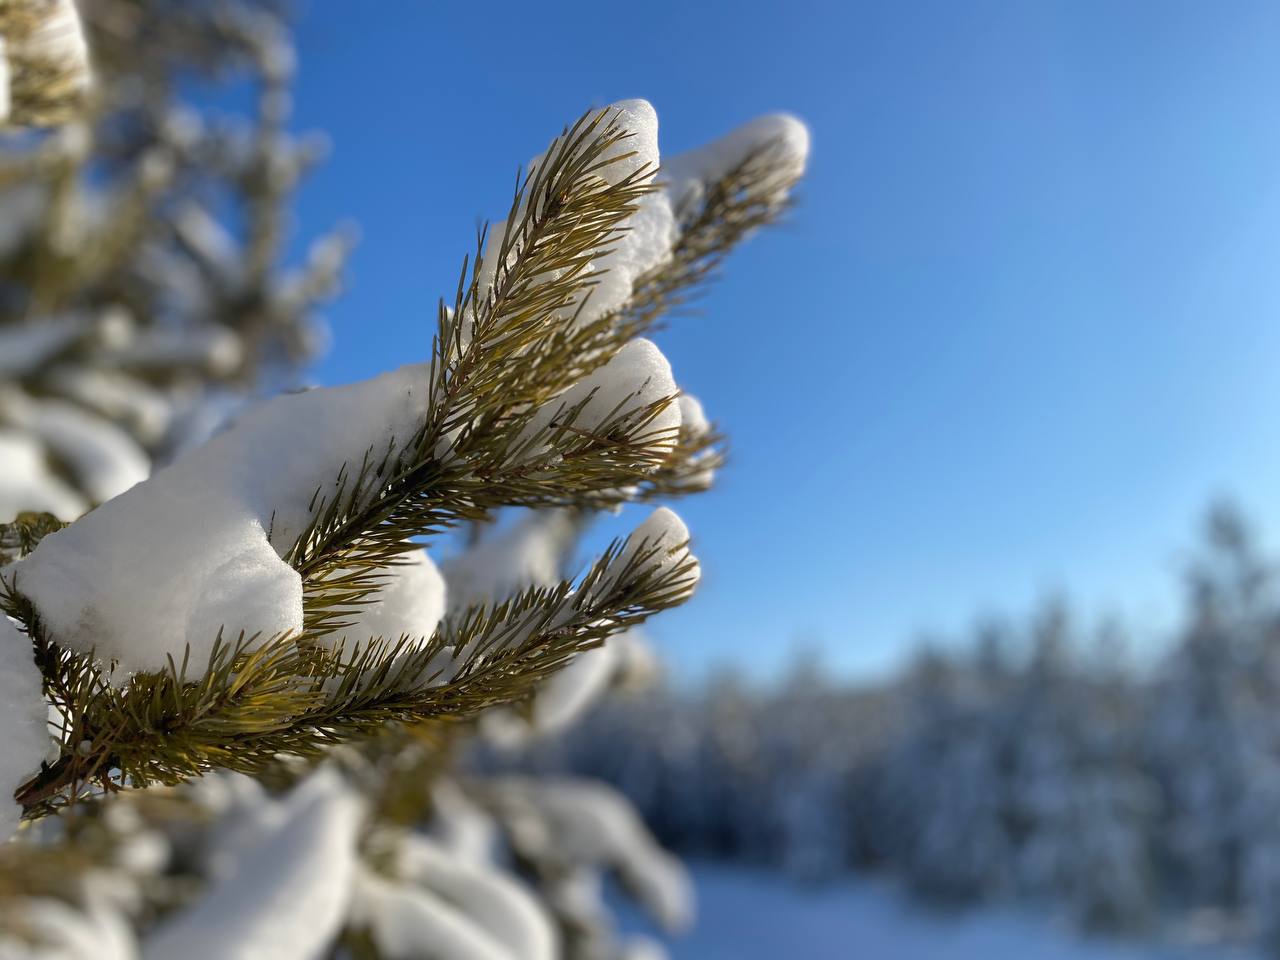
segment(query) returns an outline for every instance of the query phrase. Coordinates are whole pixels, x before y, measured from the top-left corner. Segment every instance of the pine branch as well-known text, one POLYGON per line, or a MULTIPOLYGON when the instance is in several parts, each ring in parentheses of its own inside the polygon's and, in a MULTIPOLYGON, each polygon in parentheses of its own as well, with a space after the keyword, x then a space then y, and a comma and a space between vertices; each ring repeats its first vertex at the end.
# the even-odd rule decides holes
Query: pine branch
MULTIPOLYGON (((780 171, 780 143, 763 144, 705 190, 697 207, 679 211, 683 231, 669 261, 642 278, 628 306, 587 323, 564 322, 563 313, 592 281, 589 260, 600 257, 647 188, 627 182, 613 197, 601 180, 574 181, 574 171, 588 169, 623 137, 601 114, 588 114, 557 140, 542 163, 518 186, 498 251, 491 290, 482 289, 486 233, 482 229, 469 284, 465 265, 453 309, 441 307, 431 369, 438 399, 420 436, 408 445, 420 459, 402 455, 394 472, 389 465, 392 451, 373 469, 368 456, 350 483, 344 478, 289 557, 308 584, 309 631, 326 632, 343 624, 352 607, 372 595, 384 580, 375 572, 412 547, 410 541, 508 505, 610 507, 637 497, 649 500, 686 495, 705 488, 700 478, 723 463, 720 437, 710 436, 666 459, 625 465, 611 477, 584 473, 602 438, 586 437, 558 463, 574 466, 570 473, 547 462, 514 465, 518 452, 512 447, 538 403, 597 367, 630 338, 653 327, 664 311, 686 302, 713 277, 726 256, 750 233, 777 220, 789 206, 785 198, 798 178, 780 171), (579 200, 588 207, 611 200, 612 211, 597 210, 593 228, 562 242, 568 253, 551 253, 559 216, 579 210, 579 200), (451 434, 453 450, 469 460, 470 470, 452 470, 433 454, 451 434), (396 474, 380 493, 370 497, 368 487, 392 471, 396 474), (530 281, 546 284, 555 288, 532 295, 530 281), (501 346, 498 357, 485 352, 492 343, 501 346)), ((556 436, 540 438, 554 447, 573 429, 571 415, 556 436)), ((619 449, 635 451, 644 447, 624 435, 619 449)))
POLYGON ((682 431, 677 447, 658 469, 644 478, 632 493, 632 502, 668 501, 704 492, 710 487, 712 474, 725 466, 728 458, 727 437, 712 428, 696 436, 692 436, 682 431))
POLYGON ((622 312, 621 324, 635 335, 653 328, 663 315, 692 301, 715 279, 725 259, 747 237, 782 218, 793 207, 792 191, 801 177, 786 158, 784 144, 776 141, 759 145, 717 181, 705 184, 701 199, 676 211, 681 233, 671 258, 639 280, 631 300, 622 312))
POLYGON ((31 553, 44 537, 67 526, 50 513, 29 512, 20 512, 11 523, 0 523, 0 565, 10 563, 31 553))
POLYGON ((0 122, 23 126, 48 126, 68 122, 83 111, 88 83, 88 67, 79 33, 80 28, 74 5, 68 0, 0 0, 0 56, 7 59, 9 111, 7 117, 0 116, 0 122))
POLYGON ((285 556, 304 580, 304 629, 298 636, 220 638, 205 671, 192 671, 187 662, 113 686, 92 656, 63 651, 43 635, 36 613, 10 583, 0 583, 0 606, 32 636, 49 697, 64 719, 61 756, 18 792, 30 815, 41 815, 90 789, 176 782, 216 766, 261 773, 282 755, 313 756, 337 742, 383 730, 388 724, 454 721, 524 697, 572 655, 688 596, 694 561, 645 569, 643 552, 612 548, 579 583, 531 590, 494 608, 479 608, 443 625, 433 638, 377 638, 347 654, 311 642, 345 625, 359 604, 369 602, 419 538, 507 506, 589 508, 694 492, 723 457, 719 435, 665 437, 653 425, 673 396, 634 407, 628 397, 586 427, 580 422, 591 397, 553 410, 554 398, 611 357, 628 339, 712 274, 727 251, 753 228, 771 221, 784 206, 759 151, 709 190, 699 210, 682 213, 686 232, 670 263, 643 280, 627 308, 587 320, 594 261, 607 253, 648 186, 641 171, 613 181, 604 176, 627 135, 608 113, 594 113, 567 129, 516 188, 507 225, 486 264, 484 230, 472 269, 465 267, 452 310, 441 306, 429 369, 430 399, 427 415, 414 436, 367 453, 357 468, 344 467, 327 495, 312 498, 312 522, 285 556))
POLYGON ((412 538, 431 535, 462 520, 481 519, 496 507, 527 502, 572 502, 596 488, 626 486, 659 466, 651 448, 662 438, 644 430, 672 398, 637 411, 617 411, 593 431, 574 430, 585 401, 530 435, 529 426, 539 407, 610 357, 626 340, 598 343, 591 355, 558 349, 556 333, 571 328, 589 303, 594 277, 590 263, 608 253, 648 186, 643 168, 613 182, 602 175, 630 154, 618 153, 628 136, 613 111, 588 112, 560 136, 517 186, 496 252, 486 261, 487 232, 482 229, 470 273, 465 262, 453 308, 440 307, 429 375, 430 405, 422 429, 399 448, 369 452, 354 473, 344 468, 330 497, 312 502, 315 519, 287 555, 308 586, 308 633, 326 633, 384 581, 377 572, 411 548, 412 538))
MULTIPOLYGON (((631 337, 653 326, 664 311, 687 300, 712 277, 729 252, 751 232, 776 220, 788 207, 784 199, 797 178, 780 172, 779 143, 764 144, 705 190, 697 207, 680 211, 682 233, 669 261, 642 279, 626 308, 581 325, 582 305, 566 320, 565 312, 591 284, 590 260, 599 258, 647 188, 626 179, 614 189, 597 177, 603 156, 625 137, 603 113, 585 115, 553 144, 545 158, 517 188, 497 253, 491 288, 484 289, 486 232, 482 230, 469 283, 462 281, 452 310, 441 306, 432 362, 433 403, 425 425, 403 452, 388 450, 375 462, 372 450, 351 478, 345 473, 288 558, 305 576, 307 634, 318 635, 346 626, 356 606, 374 596, 386 579, 385 568, 414 547, 412 541, 509 505, 607 508, 634 499, 652 500, 683 496, 705 489, 707 473, 723 463, 722 440, 716 434, 682 443, 669 458, 647 456, 655 437, 636 434, 637 423, 610 423, 607 428, 573 437, 575 411, 566 411, 554 429, 532 438, 522 435, 536 407, 571 382, 593 370, 631 337), (521 455, 542 445, 556 451, 552 456, 522 460, 521 455), (436 453, 451 438, 452 462, 436 453)), ((647 423, 663 409, 658 404, 639 417, 647 423)))
POLYGON ((577 352, 547 356, 555 332, 571 327, 589 304, 590 288, 597 278, 591 263, 611 251, 641 198, 655 188, 647 181, 654 171, 642 168, 612 183, 604 177, 610 168, 631 155, 619 152, 631 134, 619 125, 619 113, 597 110, 584 115, 556 139, 517 188, 492 265, 485 261, 486 231, 481 231, 469 284, 461 282, 452 309, 440 305, 432 363, 433 401, 426 434, 433 441, 467 428, 479 418, 508 416, 512 408, 546 401, 587 373, 577 352))
POLYGON ((315 757, 334 744, 381 731, 388 723, 458 722, 495 705, 519 701, 572 656, 688 597, 697 563, 677 548, 677 563, 659 564, 659 552, 672 553, 669 544, 614 543, 580 580, 527 591, 497 606, 473 608, 445 624, 424 644, 411 637, 379 638, 347 650, 318 648, 289 637, 240 637, 233 643, 218 641, 205 671, 192 671, 190 663, 172 663, 165 672, 134 675, 124 687, 113 686, 92 656, 62 650, 41 637, 37 618, 27 615, 41 672, 56 679, 46 693, 64 721, 61 757, 20 788, 16 796, 31 816, 40 816, 80 797, 88 790, 176 783, 217 767, 258 774, 286 756, 315 757))

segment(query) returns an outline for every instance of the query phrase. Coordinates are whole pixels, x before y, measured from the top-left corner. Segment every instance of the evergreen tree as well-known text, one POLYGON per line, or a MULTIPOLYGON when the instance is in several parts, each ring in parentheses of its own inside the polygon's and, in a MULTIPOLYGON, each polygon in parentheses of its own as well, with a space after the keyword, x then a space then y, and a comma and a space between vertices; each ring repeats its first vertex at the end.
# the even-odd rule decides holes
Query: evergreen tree
POLYGON ((688 922, 687 879, 618 795, 597 784, 456 772, 453 763, 470 737, 506 745, 568 726, 602 690, 646 669, 637 624, 690 596, 700 575, 683 522, 664 506, 575 576, 565 562, 593 513, 705 491, 720 461, 722 440, 646 334, 699 291, 739 242, 783 213, 807 157, 807 131, 791 117, 765 117, 696 152, 659 160, 655 112, 643 100, 590 110, 565 128, 521 174, 506 219, 481 232, 451 299, 438 307, 430 354, 372 381, 245 402, 289 383, 322 341, 312 308, 335 287, 346 240, 326 237, 300 269, 281 266, 290 193, 317 150, 287 131, 291 53, 281 12, 269 1, 91 0, 80 12, 63 0, 9 0, 0 7, 10 123, 53 127, 6 134, 0 201, 8 211, 0 254, 0 657, 6 746, 0 752, 0 778, 13 796, 4 830, 29 821, 0 852, 0 934, 9 953, 69 956, 307 957, 336 949, 357 957, 612 958, 654 956, 654 945, 617 936, 599 894, 603 877, 614 876, 667 928, 688 922), (215 117, 180 96, 193 76, 222 83, 229 74, 258 94, 245 122, 215 117), (30 16, 71 31, 37 83, 30 16), (470 550, 440 570, 434 559, 444 531, 470 528, 470 550), (490 525, 511 509, 529 511, 508 528, 490 525))
MULTIPOLYGON (((5 134, 0 161, 0 440, 8 467, 0 484, 0 512, 8 520, 19 509, 48 511, 66 522, 129 488, 182 447, 197 441, 251 392, 287 384, 326 339, 313 307, 335 288, 348 242, 341 232, 317 239, 306 264, 284 266, 282 259, 293 189, 321 149, 316 137, 297 137, 288 130, 292 55, 284 23, 270 3, 94 0, 83 7, 92 50, 94 83, 75 113, 41 104, 15 111, 11 119, 63 120, 44 136, 18 130, 5 134), (253 95, 248 115, 217 113, 179 91, 211 83, 253 95)), ((46 14, 57 17, 44 31, 60 38, 75 26, 71 0, 6 0, 3 9, 21 23, 46 14)), ((17 105, 31 98, 32 80, 12 91, 17 105)))

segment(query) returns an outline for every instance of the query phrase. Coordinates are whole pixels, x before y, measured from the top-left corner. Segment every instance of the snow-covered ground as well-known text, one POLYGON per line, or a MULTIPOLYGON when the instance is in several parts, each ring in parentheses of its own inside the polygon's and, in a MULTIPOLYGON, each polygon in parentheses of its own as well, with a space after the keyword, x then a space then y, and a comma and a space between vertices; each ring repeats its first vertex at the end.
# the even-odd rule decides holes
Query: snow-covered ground
POLYGON ((674 960, 777 960, 976 960, 1261 960, 1257 954, 1235 949, 1090 939, 1052 921, 1016 911, 989 908, 946 915, 922 911, 885 883, 853 881, 816 889, 798 886, 770 872, 702 864, 693 868, 699 896, 697 926, 684 937, 665 941, 674 960))

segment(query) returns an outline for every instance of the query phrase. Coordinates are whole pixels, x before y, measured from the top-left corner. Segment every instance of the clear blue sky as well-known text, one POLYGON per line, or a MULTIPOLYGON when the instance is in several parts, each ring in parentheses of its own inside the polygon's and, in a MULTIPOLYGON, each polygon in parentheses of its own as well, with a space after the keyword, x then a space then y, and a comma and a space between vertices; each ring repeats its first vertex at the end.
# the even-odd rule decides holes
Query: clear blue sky
POLYGON ((821 646, 834 667, 879 672, 903 657, 916 629, 962 630, 982 610, 1024 610, 1049 590, 1063 590, 1089 614, 1116 611, 1148 624, 1167 620, 1177 601, 1174 579, 1208 499, 1230 492, 1273 533, 1280 530, 1280 6, 1271 3, 905 2, 443 4, 419 0, 347 4, 312 2, 300 31, 299 127, 329 130, 335 148, 303 194, 299 228, 305 235, 346 217, 362 224, 348 292, 330 309, 335 347, 314 373, 325 384, 361 378, 426 355, 436 298, 452 287, 479 218, 501 215, 516 168, 585 107, 643 95, 659 110, 664 151, 684 150, 761 112, 790 109, 812 125, 814 150, 801 206, 790 223, 742 251, 697 318, 682 319, 659 338, 682 382, 732 434, 735 455, 719 489, 682 506, 706 569, 705 589, 688 607, 657 620, 652 631, 669 657, 693 671, 727 658, 772 670, 800 643, 821 646))

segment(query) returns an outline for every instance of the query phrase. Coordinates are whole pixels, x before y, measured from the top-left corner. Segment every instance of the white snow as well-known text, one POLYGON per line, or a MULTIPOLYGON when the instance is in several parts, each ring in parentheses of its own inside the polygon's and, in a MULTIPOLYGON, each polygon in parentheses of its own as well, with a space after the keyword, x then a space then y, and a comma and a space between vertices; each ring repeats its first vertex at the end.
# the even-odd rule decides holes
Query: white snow
POLYGON ((749 157, 753 151, 769 146, 780 178, 802 175, 807 163, 810 141, 808 129, 799 119, 787 114, 774 114, 755 118, 719 139, 695 149, 666 159, 663 164, 660 179, 664 182, 672 205, 678 215, 683 215, 688 208, 702 200, 706 185, 724 176, 749 157))
MULTIPOLYGON (((589 112, 587 122, 596 122, 596 134, 602 133, 608 126, 614 126, 627 134, 600 155, 596 165, 605 164, 596 171, 600 178, 611 185, 616 185, 629 178, 633 178, 632 183, 645 184, 652 182, 659 168, 658 117, 652 105, 644 99, 630 99, 616 102, 589 112)), ((541 167, 548 151, 544 151, 531 159, 526 166, 532 176, 541 167)))
POLYGON ((647 936, 634 936, 625 941, 620 949, 620 960, 668 960, 669 954, 661 944, 647 936))
POLYGON ((432 786, 431 795, 433 815, 429 826, 431 837, 461 862, 479 864, 490 862, 498 845, 498 831, 493 819, 468 800, 456 783, 441 777, 432 786))
POLYGON ((280 396, 254 407, 225 431, 61 532, 47 537, 25 562, 18 578, 18 589, 35 603, 52 638, 67 647, 119 662, 121 674, 164 668, 167 655, 180 662, 189 644, 193 673, 200 674, 220 629, 230 641, 242 631, 265 638, 302 628, 301 578, 280 558, 309 523, 313 494, 332 494, 343 464, 354 475, 370 447, 378 459, 395 443, 409 440, 425 414, 426 368, 417 364, 353 385, 280 396))
POLYGON ((681 413, 681 430, 691 438, 697 439, 705 435, 710 430, 710 424, 700 401, 692 395, 683 393, 678 400, 681 413))
POLYGON ((364 815, 361 801, 334 771, 325 769, 313 775, 286 798, 281 825, 258 842, 245 848, 234 868, 191 907, 169 919, 143 942, 143 956, 152 960, 206 960, 313 960, 324 955, 345 918, 357 867, 357 835, 364 815))
MULTIPOLYGON (((584 323, 618 309, 630 298, 635 277, 668 258, 677 235, 673 211, 664 193, 658 191, 645 197, 628 220, 622 233, 610 244, 610 251, 591 263, 589 270, 596 275, 586 306, 578 317, 578 323, 584 323)), ((615 185, 631 176, 638 185, 652 182, 659 167, 658 118, 651 104, 644 100, 627 100, 593 111, 589 117, 601 121, 596 131, 602 132, 607 124, 615 124, 628 135, 600 155, 599 164, 614 160, 597 171, 602 180, 615 185)), ((490 227, 481 267, 477 274, 478 288, 482 297, 487 294, 496 275, 502 238, 508 221, 498 221, 490 227)), ((514 263, 520 251, 519 237, 508 250, 507 267, 514 263)), ((527 169, 533 174, 542 164, 546 156, 545 151, 530 160, 527 169)), ((580 302, 576 301, 563 312, 566 317, 577 313, 580 302)), ((528 197, 516 213, 523 213, 528 197)))
MULTIPOLYGON (((533 511, 502 533, 484 538, 478 544, 445 562, 444 569, 449 585, 449 609, 456 612, 474 604, 497 603, 527 587, 552 585, 560 581, 567 553, 575 541, 576 526, 569 512, 554 510, 533 511)), ((548 735, 567 728, 605 691, 616 676, 633 669, 644 673, 647 662, 639 632, 633 629, 610 638, 604 645, 575 654, 568 664, 545 681, 534 696, 528 719, 507 708, 494 708, 482 716, 482 731, 494 744, 514 748, 532 735, 548 735)))
POLYGON ((139 829, 119 839, 113 857, 114 864, 130 874, 145 875, 157 875, 169 864, 173 851, 168 841, 160 831, 139 829))
POLYGON ((31 897, 12 905, 10 909, 21 916, 27 931, 37 940, 38 946, 7 936, 0 938, 0 960, 134 960, 137 955, 134 935, 125 919, 108 905, 92 902, 88 910, 81 911, 60 900, 47 897, 31 897))
POLYGON ((17 828, 23 809, 13 798, 14 791, 39 771, 50 745, 47 703, 43 695, 41 675, 34 662, 31 641, 6 617, 0 614, 0 732, 0 833, 0 842, 8 839, 17 828))
POLYGON ((647 183, 652 181, 659 167, 658 118, 652 105, 644 99, 630 99, 616 102, 593 113, 593 118, 602 115, 630 134, 601 155, 601 161, 619 158, 600 171, 600 176, 612 185, 635 175, 637 183, 647 183))
POLYGON ((552 921, 529 890, 511 876, 490 865, 463 862, 427 837, 405 834, 397 846, 396 870, 400 878, 428 889, 450 904, 505 948, 514 960, 555 960, 559 953, 559 940, 552 921))
POLYGON ((630 630, 609 638, 603 645, 577 653, 568 664, 544 681, 533 697, 529 716, 527 720, 515 711, 503 708, 487 711, 482 718, 482 732, 495 744, 506 747, 516 747, 528 740, 530 736, 549 736, 568 728, 585 713, 608 688, 616 676, 626 669, 631 661, 633 644, 642 644, 637 630, 630 630))
POLYGON ((0 125, 4 124, 8 118, 10 110, 10 70, 5 38, 0 35, 0 125))
MULTIPOLYGON (((690 394, 682 393, 679 399, 681 418, 681 433, 683 438, 691 442, 695 442, 705 437, 712 428, 700 400, 690 394)), ((702 488, 709 488, 714 481, 715 469, 709 466, 705 466, 690 476, 689 483, 702 488)), ((714 454, 709 450, 705 450, 691 458, 694 464, 709 461, 714 454)))
MULTIPOLYGON (((247 853, 267 840, 282 828, 288 816, 289 804, 273 799, 258 781, 244 775, 222 771, 192 782, 192 792, 219 815, 212 829, 204 871, 209 878, 219 880, 235 875, 243 858, 247 853)), ((301 802, 300 797, 294 797, 294 803, 301 802)))
POLYGON ((388 960, 417 960, 424 955, 424 945, 430 945, 431 955, 440 960, 515 960, 514 956, 491 934, 436 897, 421 889, 381 877, 366 869, 360 869, 354 888, 350 922, 353 927, 368 930, 381 956, 388 960))
POLYGON ((532 706, 532 727, 541 734, 549 734, 568 728, 604 692, 617 669, 619 662, 621 637, 612 637, 602 646, 578 653, 568 665, 550 677, 537 691, 532 706))
POLYGON ((11 424, 44 442, 50 450, 74 475, 75 481, 94 502, 104 502, 122 493, 146 478, 150 470, 149 458, 126 432, 113 424, 92 416, 74 404, 57 400, 36 400, 15 389, 0 391, 0 415, 11 424))
POLYGON ((31 437, 16 431, 0 429, 0 523, 9 522, 19 513, 25 511, 50 512, 63 521, 70 521, 83 514, 89 505, 81 496, 49 469, 42 447, 31 437))
MULTIPOLYGON (((931 913, 915 906, 887 884, 853 880, 821 887, 798 885, 768 871, 699 863, 692 868, 699 896, 698 920, 686 936, 663 939, 674 960, 761 960, 783 956, 815 960, 847 960, 852 957, 900 960, 1260 960, 1259 953, 1223 946, 1199 947, 1178 943, 1127 942, 1088 938, 1041 915, 991 908, 953 913, 931 913)), ((625 928, 643 928, 643 920, 618 902, 625 928)))
POLYGON ((193 366, 205 369, 214 374, 227 374, 235 370, 244 359, 244 347, 240 339, 230 330, 210 325, 191 328, 154 328, 138 333, 112 351, 103 353, 105 359, 123 366, 143 369, 193 366))
MULTIPOLYGON (((0 326, 0 376, 13 377, 36 369, 69 343, 90 329, 90 320, 82 313, 73 313, 0 326)), ((7 204, 0 203, 0 218, 8 215, 7 204)), ((4 243, 0 240, 0 254, 4 251, 4 243)), ((7 192, 2 198, 10 197, 7 192)))
POLYGON ((157 390, 141 380, 121 372, 68 364, 54 367, 44 374, 43 381, 62 395, 95 410, 108 418, 122 423, 145 443, 154 443, 163 438, 174 417, 174 403, 157 390))
POLYGON ((231 814, 233 810, 250 810, 262 805, 265 799, 265 791, 259 782, 246 775, 223 770, 215 770, 187 783, 184 788, 188 795, 211 814, 225 820, 239 817, 239 813, 231 814))
POLYGON ((202 268, 215 274, 219 283, 230 288, 237 288, 242 282, 242 271, 236 241, 215 215, 199 202, 191 200, 182 205, 173 217, 173 226, 178 237, 198 259, 202 268))
MULTIPOLYGON (((309 523, 315 493, 331 494, 344 463, 353 475, 369 449, 375 458, 412 436, 426 412, 426 367, 416 364, 362 383, 278 397, 249 410, 229 429, 41 543, 21 569, 16 587, 34 602, 53 638, 62 645, 118 663, 117 683, 138 670, 163 670, 169 657, 180 663, 188 646, 193 676, 203 669, 219 632, 230 642, 242 632, 263 640, 301 628, 301 581, 281 558, 309 523)), ((609 363, 569 390, 540 416, 548 423, 566 409, 581 405, 575 424, 590 430, 621 411, 632 413, 645 404, 677 393, 668 362, 651 342, 637 339, 623 348, 609 363)), ((412 628, 386 619, 403 615, 423 625, 434 618, 429 566, 421 564, 399 599, 419 601, 419 608, 369 609, 382 626, 412 628)), ((76 462, 97 479, 96 493, 105 494, 141 471, 86 445, 75 452, 76 462), (115 463, 117 472, 107 474, 105 463, 115 463)), ((70 454, 74 420, 47 405, 12 405, 62 453, 70 454)), ((530 543, 524 556, 513 556, 505 578, 518 588, 520 577, 552 575, 549 549, 530 543)), ((680 406, 672 402, 641 430, 657 450, 669 449, 680 427, 680 406)), ((673 513, 658 511, 640 533, 667 536, 672 545, 688 534, 673 513)), ((462 585, 455 603, 476 596, 475 588, 462 585)), ((502 578, 489 573, 488 589, 502 578)))
POLYGON ((637 210, 626 220, 626 232, 613 244, 610 252, 592 262, 592 270, 598 273, 584 319, 598 316, 606 311, 618 309, 631 297, 635 281, 645 273, 669 259, 678 236, 677 226, 670 200, 665 192, 660 190, 643 196, 637 210))
POLYGON ((693 558, 693 568, 686 574, 687 590, 691 593, 701 578, 701 569, 689 548, 689 532, 687 527, 675 512, 666 507, 658 507, 631 534, 618 562, 625 565, 632 557, 645 556, 650 567, 657 575, 693 558))
POLYGON ((321 639, 321 643, 332 648, 345 641, 344 648, 349 654, 357 643, 362 649, 371 639, 378 638, 394 641, 406 636, 419 642, 420 646, 432 637, 445 610, 446 588, 444 578, 425 550, 417 550, 404 556, 403 561, 385 570, 387 579, 370 600, 354 609, 347 619, 351 625, 334 631, 321 639))
POLYGON ((565 554, 573 542, 575 526, 569 513, 553 510, 530 511, 507 531, 483 539, 467 551, 445 561, 441 566, 448 586, 448 609, 453 613, 473 605, 499 603, 510 596, 532 586, 550 586, 560 581, 565 554))
POLYGON ((21 59, 47 70, 56 70, 61 77, 71 80, 76 88, 82 89, 88 86, 90 80, 88 51, 79 16, 74 0, 47 0, 39 5, 39 19, 35 28, 21 37, 11 37, 8 44, 8 53, 12 60, 21 59))
POLYGON ((653 686, 662 674, 663 668, 661 659, 650 644, 642 629, 632 628, 610 639, 609 643, 614 644, 618 655, 616 674, 618 684, 634 689, 645 689, 653 686))
POLYGON ((655 843, 628 801, 614 789, 593 781, 568 779, 531 781, 509 776, 503 779, 500 787, 536 809, 545 823, 548 842, 554 845, 556 856, 586 867, 613 869, 623 877, 625 884, 667 930, 678 931, 688 926, 694 916, 694 891, 682 863, 655 843))
MULTIPOLYGON (((620 417, 631 417, 625 424, 629 435, 655 453, 669 453, 677 440, 681 422, 679 403, 670 402, 641 427, 634 422, 646 406, 662 399, 676 397, 679 393, 668 361, 656 345, 647 339, 639 338, 629 342, 605 364, 544 405, 534 416, 525 430, 524 436, 529 440, 550 426, 571 423, 575 431, 595 431, 620 417)), ((531 455, 541 454, 545 449, 531 444, 531 455)))
POLYGON ((593 866, 570 865, 566 868, 557 864, 556 870, 544 882, 543 891, 556 914, 568 918, 570 925, 585 930, 608 930, 612 924, 610 912, 605 902, 604 881, 601 872, 593 866))

